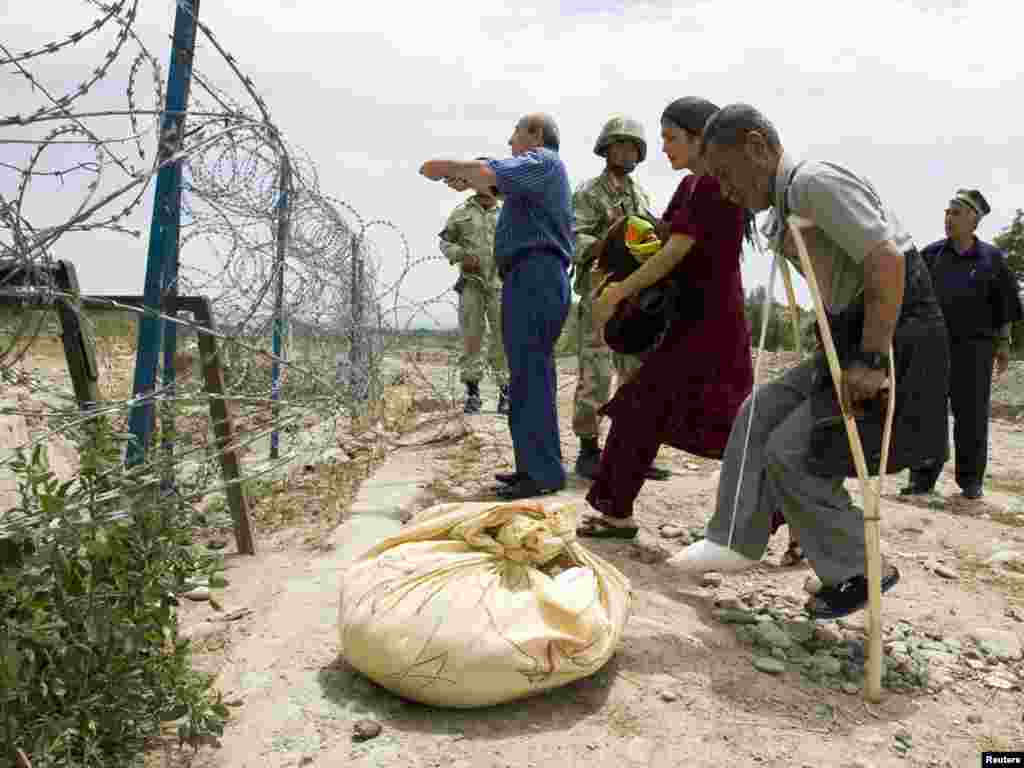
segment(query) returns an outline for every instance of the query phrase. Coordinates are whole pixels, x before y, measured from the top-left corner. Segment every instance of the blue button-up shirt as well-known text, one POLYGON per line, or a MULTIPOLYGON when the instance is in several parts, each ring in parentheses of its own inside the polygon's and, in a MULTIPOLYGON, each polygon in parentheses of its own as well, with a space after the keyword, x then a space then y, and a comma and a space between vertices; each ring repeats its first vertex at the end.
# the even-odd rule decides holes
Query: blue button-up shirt
POLYGON ((930 269, 935 292, 943 311, 950 337, 954 340, 996 336, 1002 325, 1019 321, 1023 315, 1016 279, 1008 267, 1003 253, 995 246, 975 238, 974 244, 961 255, 956 252, 949 239, 937 241, 924 248, 921 255, 930 269))
POLYGON ((566 169, 558 153, 546 148, 538 148, 508 159, 487 161, 497 178, 497 189, 505 197, 495 232, 495 259, 503 275, 520 262, 540 252, 547 252, 557 257, 567 270, 572 258, 574 246, 573 241, 571 191, 566 169))

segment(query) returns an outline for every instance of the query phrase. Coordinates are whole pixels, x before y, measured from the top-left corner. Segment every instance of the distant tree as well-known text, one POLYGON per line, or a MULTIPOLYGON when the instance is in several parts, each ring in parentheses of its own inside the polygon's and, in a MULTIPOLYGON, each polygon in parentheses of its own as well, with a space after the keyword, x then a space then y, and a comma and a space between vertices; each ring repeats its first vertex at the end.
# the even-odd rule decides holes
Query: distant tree
MULTIPOLYGON (((993 239, 993 243, 1006 253, 1008 265, 1017 278, 1018 284, 1018 289, 1024 288, 1024 210, 1018 208, 1010 226, 993 239)), ((1012 331, 1014 343, 1014 358, 1024 356, 1024 322, 1019 322, 1014 324, 1012 331)))
MULTIPOLYGON (((769 306, 770 315, 765 333, 765 349, 769 351, 794 350, 792 323, 787 305, 772 301, 769 306)), ((748 294, 745 301, 745 315, 751 335, 752 345, 756 348, 760 342, 761 327, 767 291, 765 286, 759 285, 748 294)), ((801 318, 805 313, 800 310, 801 318)))

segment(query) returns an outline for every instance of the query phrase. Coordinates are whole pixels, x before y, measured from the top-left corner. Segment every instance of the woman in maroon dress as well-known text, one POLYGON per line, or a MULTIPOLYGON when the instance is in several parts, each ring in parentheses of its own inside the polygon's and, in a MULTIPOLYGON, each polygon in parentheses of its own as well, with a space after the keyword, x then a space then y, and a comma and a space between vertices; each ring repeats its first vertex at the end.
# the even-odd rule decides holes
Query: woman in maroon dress
POLYGON ((645 480, 645 474, 663 442, 696 455, 720 459, 739 408, 752 389, 753 376, 740 267, 741 246, 745 233, 752 235, 749 213, 722 198, 715 178, 704 175, 699 152, 703 124, 719 108, 704 99, 689 97, 671 103, 662 115, 663 150, 676 170, 692 170, 679 186, 662 219, 672 233, 664 247, 626 279, 608 286, 594 302, 594 324, 603 329, 618 303, 671 274, 681 289, 678 314, 659 345, 647 354, 641 368, 600 411, 612 420, 599 471, 586 499, 601 515, 588 516, 577 531, 580 536, 634 538, 638 529, 633 520, 633 504, 645 480))

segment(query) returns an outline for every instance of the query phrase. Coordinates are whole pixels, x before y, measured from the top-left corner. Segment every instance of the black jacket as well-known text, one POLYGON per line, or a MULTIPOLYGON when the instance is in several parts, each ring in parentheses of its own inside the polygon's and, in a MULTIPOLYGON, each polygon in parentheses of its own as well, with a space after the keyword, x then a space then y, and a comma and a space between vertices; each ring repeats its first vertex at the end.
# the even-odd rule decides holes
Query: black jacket
POLYGON ((1003 325, 1021 320, 1023 314, 1016 278, 1010 270, 1003 252, 993 245, 977 239, 972 247, 962 255, 955 252, 947 238, 928 245, 922 252, 922 257, 929 269, 936 295, 943 312, 951 340, 994 337, 1003 325))
MULTIPOLYGON (((932 460, 945 461, 948 457, 948 414, 949 350, 947 333, 927 268, 915 248, 905 254, 906 269, 904 298, 892 345, 896 380, 895 384, 896 400, 887 475, 910 467, 918 467, 932 460)), ((827 362, 822 353, 819 372, 819 386, 812 396, 811 405, 815 420, 807 463, 809 471, 820 476, 857 476, 827 362)), ((860 347, 863 331, 865 309, 863 295, 846 310, 829 318, 837 353, 844 367, 860 347)), ((880 401, 868 405, 865 416, 856 420, 869 471, 876 475, 879 468, 885 415, 885 405, 880 401)))

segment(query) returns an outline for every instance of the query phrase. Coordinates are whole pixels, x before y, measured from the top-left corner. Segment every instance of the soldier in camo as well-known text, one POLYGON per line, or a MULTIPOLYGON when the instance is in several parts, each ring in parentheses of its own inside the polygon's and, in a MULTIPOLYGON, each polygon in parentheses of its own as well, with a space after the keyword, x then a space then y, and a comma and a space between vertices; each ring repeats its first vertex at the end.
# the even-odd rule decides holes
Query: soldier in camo
MULTIPOLYGON (((593 479, 600 463, 599 428, 600 417, 598 411, 610 398, 613 369, 621 385, 641 366, 640 358, 613 353, 592 325, 592 291, 604 277, 593 269, 597 245, 615 221, 623 216, 648 213, 651 202, 646 192, 630 175, 646 155, 646 141, 642 124, 628 117, 615 116, 605 124, 596 142, 594 153, 605 158, 606 166, 602 174, 581 184, 573 195, 575 233, 574 292, 579 295, 577 328, 578 380, 574 398, 573 429, 581 444, 575 468, 578 475, 593 479)), ((669 473, 652 466, 648 476, 655 479, 665 479, 669 473)))
POLYGON ((459 320, 464 352, 460 358, 460 377, 466 388, 465 414, 479 413, 482 406, 479 385, 484 373, 485 359, 483 352, 484 335, 488 335, 488 356, 499 391, 498 413, 508 414, 508 371, 502 343, 500 314, 501 284, 494 258, 494 234, 500 206, 495 196, 477 193, 458 206, 450 215, 440 235, 440 249, 450 263, 460 267, 460 276, 454 288, 459 294, 459 320))

